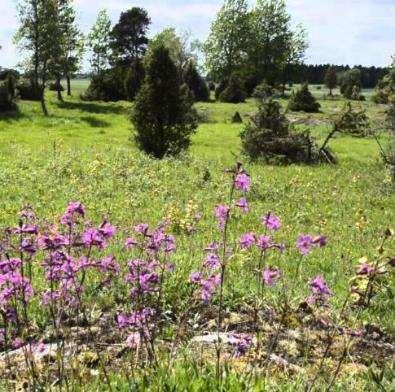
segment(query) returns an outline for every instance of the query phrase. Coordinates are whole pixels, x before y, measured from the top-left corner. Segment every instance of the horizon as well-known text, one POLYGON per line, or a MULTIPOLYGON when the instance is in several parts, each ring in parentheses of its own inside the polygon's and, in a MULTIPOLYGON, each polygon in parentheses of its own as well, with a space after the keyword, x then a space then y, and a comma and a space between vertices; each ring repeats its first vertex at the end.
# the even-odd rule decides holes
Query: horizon
MULTIPOLYGON (((395 0, 349 0, 346 4, 339 0, 323 0, 319 4, 314 0, 287 0, 287 8, 291 16, 293 25, 301 24, 306 30, 309 44, 304 61, 307 65, 329 64, 338 65, 388 67, 395 50, 395 0), (342 7, 342 18, 337 17, 339 7, 342 7)), ((98 13, 102 8, 106 8, 113 24, 117 21, 121 12, 135 6, 146 8, 152 21, 149 32, 150 38, 166 27, 175 27, 178 32, 189 31, 193 39, 204 40, 209 33, 211 24, 223 2, 216 0, 194 0, 187 3, 180 0, 168 0, 155 5, 155 0, 138 1, 116 0, 99 0, 94 10, 89 4, 89 0, 75 0, 78 23, 83 33, 87 34, 95 21, 98 13)), ((15 68, 25 53, 18 51, 12 40, 18 26, 18 20, 16 16, 16 0, 2 0, 6 3, 0 18, 0 42, 1 48, 0 67, 15 68)), ((81 73, 89 72, 88 53, 85 53, 81 73)))

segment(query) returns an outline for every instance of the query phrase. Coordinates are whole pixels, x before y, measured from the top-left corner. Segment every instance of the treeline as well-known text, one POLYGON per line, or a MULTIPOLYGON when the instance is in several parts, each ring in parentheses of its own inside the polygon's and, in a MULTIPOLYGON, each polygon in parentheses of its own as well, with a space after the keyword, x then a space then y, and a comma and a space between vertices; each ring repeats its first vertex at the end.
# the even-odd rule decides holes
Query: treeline
MULTIPOLYGON (((288 75, 289 75, 288 82, 294 83, 307 82, 311 84, 325 84, 325 76, 330 68, 333 68, 338 76, 345 72, 350 70, 351 66, 345 65, 319 64, 320 65, 304 64, 297 64, 293 65, 289 65, 288 75)), ((361 79, 361 88, 374 88, 377 84, 388 72, 389 68, 371 66, 369 67, 359 65, 352 68, 360 69, 361 79)))

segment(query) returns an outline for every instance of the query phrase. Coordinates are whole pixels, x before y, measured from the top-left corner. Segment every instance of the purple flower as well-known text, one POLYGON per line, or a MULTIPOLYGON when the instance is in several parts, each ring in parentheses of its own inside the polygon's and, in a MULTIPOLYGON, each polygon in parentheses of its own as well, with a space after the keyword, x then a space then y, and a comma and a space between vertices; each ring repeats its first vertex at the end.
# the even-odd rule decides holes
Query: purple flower
POLYGON ((202 278, 202 274, 199 272, 194 272, 190 274, 189 282, 190 281, 192 283, 200 283, 200 282, 202 278))
POLYGON ((251 348, 252 344, 252 339, 250 335, 244 334, 229 333, 229 340, 230 344, 234 347, 234 355, 233 353, 234 358, 238 358, 245 355, 247 351, 251 348))
POLYGON ((211 251, 209 252, 215 251, 219 249, 219 244, 214 242, 206 246, 205 251, 211 251))
POLYGON ((359 266, 358 271, 357 270, 358 275, 370 275, 374 271, 374 267, 370 264, 365 262, 359 266))
POLYGON ((238 207, 245 213, 249 212, 249 205, 246 199, 244 198, 242 198, 236 202, 236 206, 238 207))
POLYGON ((236 189, 243 191, 248 191, 250 188, 250 178, 247 174, 243 172, 244 173, 240 173, 236 176, 234 184, 236 189))
POLYGON ((135 232, 139 233, 140 234, 146 235, 147 232, 149 227, 148 224, 142 223, 140 223, 134 227, 135 232))
POLYGON ((13 340, 12 344, 15 349, 17 349, 21 348, 24 344, 23 340, 21 338, 17 337, 13 340))
POLYGON ((95 228, 87 228, 83 234, 82 235, 82 243, 87 247, 96 246, 101 249, 105 248, 106 244, 104 238, 103 233, 99 230, 95 228))
POLYGON ((264 282, 266 285, 271 286, 279 280, 282 274, 281 270, 278 269, 274 267, 268 267, 263 270, 262 274, 264 282))
POLYGON ((256 237, 254 233, 247 233, 242 235, 239 241, 240 247, 243 249, 248 249, 252 247, 255 243, 256 237))
POLYGON ((299 250, 300 253, 305 256, 306 255, 309 253, 314 245, 313 238, 309 235, 300 235, 298 238, 297 242, 297 246, 299 250))
POLYGON ((319 295, 322 296, 330 296, 331 292, 324 279, 321 275, 318 275, 309 282, 310 288, 313 294, 319 295))
POLYGON ((274 214, 269 212, 269 213, 262 217, 262 221, 263 225, 267 227, 270 230, 276 231, 276 230, 280 229, 281 225, 281 222, 279 218, 274 214))
POLYGON ((219 204, 221 205, 219 205, 216 206, 214 212, 216 217, 218 221, 218 227, 219 229, 223 229, 227 220, 229 215, 230 209, 228 206, 219 204))
POLYGON ((30 238, 25 238, 21 240, 20 250, 28 254, 32 255, 36 253, 37 249, 37 248, 36 244, 34 240, 30 238))
POLYGON ((269 249, 272 245, 272 241, 270 236, 264 235, 260 235, 257 239, 257 240, 256 244, 260 249, 265 250, 269 249))
POLYGON ((125 241, 125 244, 124 244, 127 249, 131 249, 135 247, 138 243, 135 239, 131 238, 127 238, 125 241))
POLYGON ((83 204, 79 202, 70 202, 67 208, 66 207, 66 211, 61 218, 61 224, 71 226, 76 223, 76 215, 83 217, 85 216, 85 208, 83 204))
POLYGON ((116 231, 116 227, 107 222, 103 222, 99 229, 99 231, 105 239, 107 239, 111 238, 115 235, 116 231))
POLYGON ((134 349, 138 347, 140 344, 140 333, 136 332, 134 332, 127 337, 126 341, 126 345, 130 348, 134 349))
POLYGON ((206 257, 203 265, 207 268, 209 268, 214 269, 219 267, 220 265, 220 261, 218 257, 215 253, 209 253, 206 257))
POLYGON ((201 286, 201 290, 200 292, 201 298, 205 304, 209 303, 216 288, 220 285, 221 281, 221 277, 218 273, 217 275, 212 275, 208 278, 200 281, 201 286))
POLYGON ((69 245, 69 242, 66 237, 61 234, 57 233, 53 233, 49 235, 41 235, 39 236, 37 241, 38 245, 41 249, 48 250, 55 250, 65 246, 69 245))
POLYGON ((22 226, 14 229, 13 232, 17 234, 37 234, 38 232, 37 226, 30 224, 23 224, 22 226))
POLYGON ((327 238, 325 236, 321 235, 320 235, 313 238, 313 242, 314 244, 319 246, 320 247, 324 247, 327 243, 327 238))

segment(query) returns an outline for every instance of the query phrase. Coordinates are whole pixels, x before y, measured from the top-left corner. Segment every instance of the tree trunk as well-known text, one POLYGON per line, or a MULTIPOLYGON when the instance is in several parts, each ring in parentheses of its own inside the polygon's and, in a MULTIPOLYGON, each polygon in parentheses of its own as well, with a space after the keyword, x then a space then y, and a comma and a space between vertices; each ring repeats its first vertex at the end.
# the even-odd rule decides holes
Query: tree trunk
POLYGON ((45 98, 45 88, 42 88, 41 95, 41 105, 44 115, 47 116, 49 115, 46 105, 45 98))
POLYGON ((67 73, 66 77, 67 83, 67 95, 70 96, 71 96, 71 86, 70 77, 67 73))
POLYGON ((56 83, 58 87, 57 93, 57 97, 60 102, 63 102, 63 99, 61 90, 60 86, 61 88, 61 82, 60 78, 57 78, 56 81, 56 83))

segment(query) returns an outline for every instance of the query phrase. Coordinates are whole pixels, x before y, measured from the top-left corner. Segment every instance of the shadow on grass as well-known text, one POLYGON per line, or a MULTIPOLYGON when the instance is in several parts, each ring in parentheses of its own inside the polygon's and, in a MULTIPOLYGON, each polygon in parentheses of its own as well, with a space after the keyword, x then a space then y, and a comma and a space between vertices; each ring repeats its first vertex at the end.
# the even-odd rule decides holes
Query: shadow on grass
POLYGON ((71 110, 79 110, 92 113, 105 114, 120 114, 125 113, 126 110, 123 106, 112 103, 108 103, 104 104, 95 102, 58 102, 57 105, 59 108, 71 110))
POLYGON ((99 119, 96 118, 92 116, 84 116, 86 117, 81 117, 81 120, 85 122, 90 126, 96 128, 102 128, 109 127, 111 124, 109 122, 99 119))
POLYGON ((27 116, 19 111, 16 111, 12 112, 0 113, 0 121, 3 121, 7 123, 10 123, 18 121, 27 117, 27 116))

